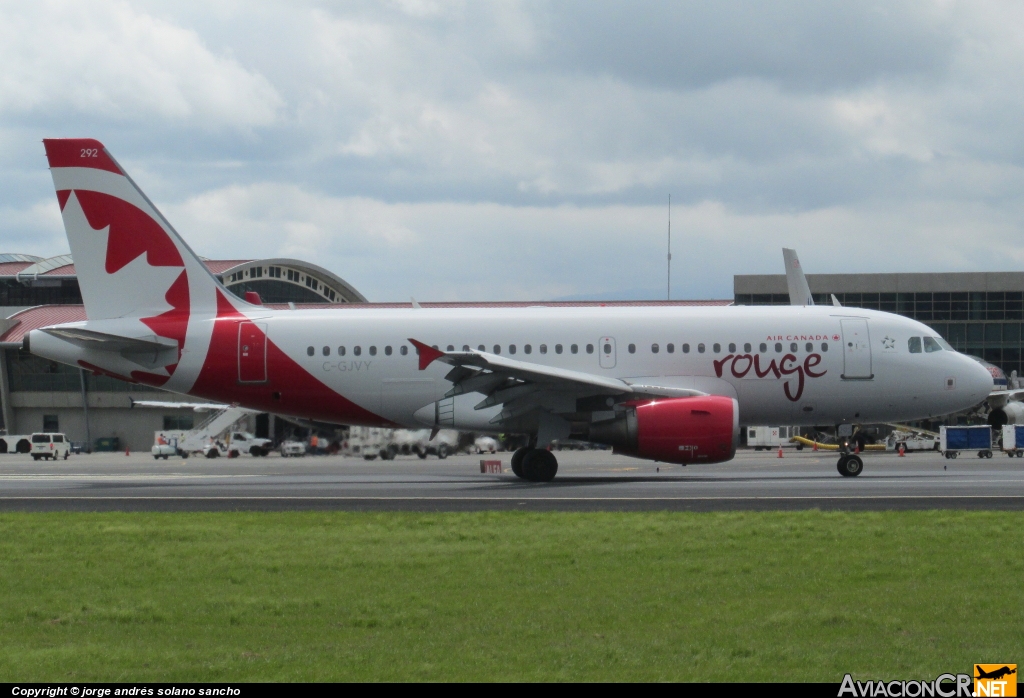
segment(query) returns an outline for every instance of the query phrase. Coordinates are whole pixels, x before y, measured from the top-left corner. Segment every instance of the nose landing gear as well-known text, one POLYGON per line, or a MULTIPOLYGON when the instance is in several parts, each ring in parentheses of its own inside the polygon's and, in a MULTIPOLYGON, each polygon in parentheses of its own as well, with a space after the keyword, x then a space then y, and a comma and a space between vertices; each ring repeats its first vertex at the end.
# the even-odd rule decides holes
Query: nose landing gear
POLYGON ((551 452, 545 449, 527 448, 523 447, 514 452, 511 461, 511 466, 514 474, 523 479, 533 482, 548 482, 554 478, 558 469, 557 459, 551 452))
POLYGON ((844 454, 840 456, 837 465, 837 469, 840 474, 845 477, 855 477, 862 473, 863 467, 863 461, 859 456, 850 454, 844 454))

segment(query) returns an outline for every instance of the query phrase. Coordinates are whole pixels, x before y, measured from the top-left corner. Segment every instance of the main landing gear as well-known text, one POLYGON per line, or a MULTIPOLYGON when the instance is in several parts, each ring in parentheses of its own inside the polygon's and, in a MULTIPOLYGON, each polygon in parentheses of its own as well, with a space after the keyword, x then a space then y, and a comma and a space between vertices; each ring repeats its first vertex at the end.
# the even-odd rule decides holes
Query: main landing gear
POLYGON ((553 453, 545 449, 523 447, 514 452, 511 459, 511 465, 513 473, 523 479, 533 482, 549 482, 555 477, 558 467, 557 460, 553 453))
POLYGON ((863 461, 859 456, 851 454, 844 454, 840 456, 837 465, 837 469, 840 474, 845 477, 856 477, 863 471, 863 461))

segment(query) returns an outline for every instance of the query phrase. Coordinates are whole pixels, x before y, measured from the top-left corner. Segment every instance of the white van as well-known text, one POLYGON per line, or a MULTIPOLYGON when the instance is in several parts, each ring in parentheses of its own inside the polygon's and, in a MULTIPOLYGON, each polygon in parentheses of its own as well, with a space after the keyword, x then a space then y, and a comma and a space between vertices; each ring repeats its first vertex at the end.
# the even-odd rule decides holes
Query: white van
POLYGON ((33 433, 31 436, 31 454, 34 460, 38 460, 42 458, 46 458, 54 460, 60 457, 66 460, 70 452, 70 444, 64 433, 33 433))

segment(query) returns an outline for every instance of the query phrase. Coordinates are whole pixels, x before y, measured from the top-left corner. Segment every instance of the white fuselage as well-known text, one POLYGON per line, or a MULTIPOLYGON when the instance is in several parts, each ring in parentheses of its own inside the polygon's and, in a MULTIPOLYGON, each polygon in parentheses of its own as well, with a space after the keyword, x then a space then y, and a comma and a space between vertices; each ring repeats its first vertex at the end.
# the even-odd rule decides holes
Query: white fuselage
MULTIPOLYGON (((387 309, 366 308, 267 312, 263 316, 269 338, 321 383, 395 425, 418 426, 426 421, 415 413, 441 397, 451 385, 443 379, 450 367, 438 363, 420 371, 408 337, 445 350, 479 349, 527 362, 644 383, 695 389, 738 399, 741 424, 827 424, 910 420, 939 416, 977 404, 988 394, 991 378, 975 361, 954 352, 909 353, 909 337, 936 336, 930 328, 901 316, 851 308, 813 307, 531 307, 527 308, 387 309), (863 356, 854 356, 841 320, 860 319, 867 326, 866 346, 856 347, 863 356)), ((485 430, 495 411, 457 409, 455 428, 485 430)), ((465 396, 465 402, 479 403, 480 396, 465 396)))

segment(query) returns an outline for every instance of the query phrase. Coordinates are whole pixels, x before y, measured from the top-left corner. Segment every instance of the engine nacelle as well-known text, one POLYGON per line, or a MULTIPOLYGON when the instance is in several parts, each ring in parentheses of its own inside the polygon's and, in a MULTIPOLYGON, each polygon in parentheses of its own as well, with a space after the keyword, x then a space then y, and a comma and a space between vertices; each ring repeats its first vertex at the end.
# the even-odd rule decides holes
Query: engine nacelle
POLYGON ((1024 403, 1018 402, 1009 402, 1001 408, 993 409, 989 414, 988 419, 988 423, 995 428, 1000 428, 1006 424, 1024 424, 1024 403))
POLYGON ((696 463, 715 463, 731 460, 735 454, 739 436, 739 407, 735 399, 721 396, 704 396, 680 398, 658 399, 626 404, 624 413, 615 419, 590 425, 588 440, 613 446, 614 452, 657 461, 683 464, 696 463))

